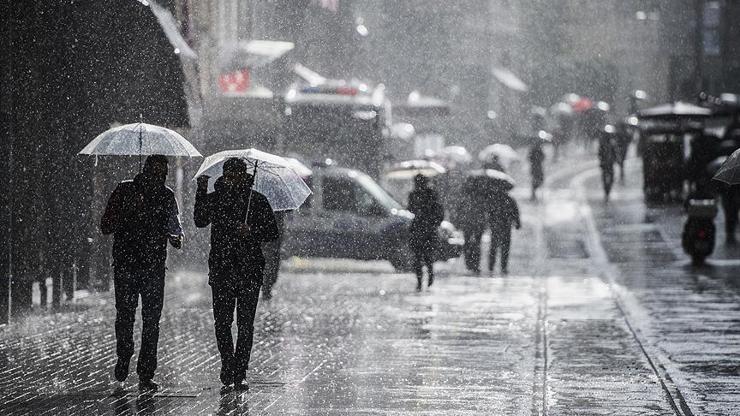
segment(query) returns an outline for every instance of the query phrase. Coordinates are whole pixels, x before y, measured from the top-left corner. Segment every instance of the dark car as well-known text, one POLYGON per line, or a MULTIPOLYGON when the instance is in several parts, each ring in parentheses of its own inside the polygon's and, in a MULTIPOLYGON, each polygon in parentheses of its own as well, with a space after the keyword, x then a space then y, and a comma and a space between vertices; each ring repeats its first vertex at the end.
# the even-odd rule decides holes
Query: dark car
MULTIPOLYGON (((408 229, 413 216, 369 176, 356 170, 334 167, 315 168, 307 180, 314 193, 306 203, 287 220, 283 254, 289 256, 344 258, 367 260, 388 260, 398 271, 407 271, 412 269, 412 257, 408 244, 408 229)), ((439 240, 437 258, 443 261, 460 256, 464 239, 451 223, 444 221, 438 229, 439 240)))

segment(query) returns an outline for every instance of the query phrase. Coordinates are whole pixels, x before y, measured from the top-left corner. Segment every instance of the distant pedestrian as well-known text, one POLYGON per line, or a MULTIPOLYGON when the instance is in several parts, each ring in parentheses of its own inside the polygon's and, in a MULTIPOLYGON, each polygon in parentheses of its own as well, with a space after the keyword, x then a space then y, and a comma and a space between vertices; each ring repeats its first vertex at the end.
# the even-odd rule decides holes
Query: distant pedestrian
POLYGON ((284 237, 285 229, 285 219, 286 213, 283 211, 275 212, 275 217, 279 232, 279 236, 277 239, 263 243, 263 252, 265 259, 265 264, 262 289, 263 299, 268 300, 272 298, 272 289, 277 281, 280 267, 282 242, 284 237))
POLYGON ((608 125, 604 129, 599 135, 598 150, 598 157, 602 175, 602 181, 605 194, 605 201, 609 200, 610 193, 614 180, 614 165, 617 161, 617 157, 614 131, 612 126, 608 125))
POLYGON ((619 166, 620 170, 620 181, 624 183, 625 175, 625 170, 624 166, 631 141, 632 141, 632 133, 626 122, 620 122, 617 127, 617 131, 615 143, 616 162, 619 166))
POLYGON ((531 199, 536 200, 537 198, 536 194, 538 189, 544 184, 544 165, 545 155, 543 149, 542 142, 538 139, 530 148, 528 155, 528 159, 530 164, 530 170, 532 190, 531 199))
POLYGON ((414 179, 414 189, 409 196, 408 208, 415 216, 409 228, 410 247, 414 255, 414 268, 417 279, 417 291, 422 291, 423 273, 423 266, 427 267, 428 281, 427 286, 432 286, 434 279, 434 273, 433 266, 437 240, 437 229, 444 218, 444 210, 435 191, 428 186, 428 179, 419 173, 414 179))
POLYGON ((720 190, 721 201, 725 222, 725 226, 726 244, 731 245, 737 244, 737 239, 735 234, 738 222, 738 215, 740 211, 740 185, 732 185, 730 186, 723 186, 720 190))
POLYGON ((212 193, 208 193, 208 176, 198 177, 194 216, 195 226, 200 227, 211 225, 211 249, 209 257, 209 284, 212 289, 216 339, 222 363, 220 379, 224 386, 234 385, 236 390, 247 390, 249 385, 245 382, 253 341, 253 327, 263 276, 265 261, 262 251, 262 243, 278 239, 279 233, 274 214, 266 198, 262 195, 252 190, 253 176, 249 175, 246 163, 238 158, 227 159, 223 166, 223 176, 217 179, 212 193), (235 348, 231 332, 235 308, 238 334, 235 348))
POLYGON ((121 182, 109 198, 100 226, 103 234, 114 234, 113 259, 116 315, 115 328, 117 345, 116 350, 118 359, 115 368, 115 379, 123 383, 128 376, 130 360, 134 352, 133 328, 139 296, 142 304, 142 336, 137 368, 140 390, 156 391, 158 386, 153 380, 157 364, 157 348, 159 332, 159 322, 163 305, 167 248, 167 242, 179 249, 182 245, 183 235, 179 220, 177 204, 172 190, 165 186, 168 164, 166 156, 154 155, 147 158, 142 172, 132 180, 121 182))
POLYGON ((458 202, 458 215, 459 219, 458 224, 463 232, 464 236, 464 245, 463 250, 466 268, 468 270, 475 274, 480 274, 481 250, 481 242, 483 234, 488 226, 487 217, 488 193, 480 188, 481 181, 475 177, 468 177, 463 185, 461 196, 458 202))
POLYGON ((511 242, 511 229, 513 225, 517 229, 521 229, 521 223, 518 205, 514 199, 504 191, 500 191, 493 195, 489 208, 489 221, 491 232, 491 239, 489 251, 489 261, 488 268, 490 272, 493 272, 496 262, 497 251, 500 249, 501 255, 501 270, 503 274, 508 274, 508 264, 511 242))

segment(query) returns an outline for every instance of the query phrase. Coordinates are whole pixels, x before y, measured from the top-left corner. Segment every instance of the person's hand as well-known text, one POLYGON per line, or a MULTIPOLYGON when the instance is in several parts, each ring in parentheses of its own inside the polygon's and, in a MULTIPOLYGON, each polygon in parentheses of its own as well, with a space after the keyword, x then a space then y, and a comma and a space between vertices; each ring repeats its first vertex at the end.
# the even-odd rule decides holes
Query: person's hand
POLYGON ((198 188, 207 188, 210 177, 206 175, 202 175, 197 178, 197 184, 198 188))
POLYGON ((251 230, 250 226, 248 224, 244 223, 239 223, 237 226, 237 232, 240 236, 244 237, 248 236, 251 230))
POLYGON ((169 237, 169 241, 172 246, 177 249, 181 249, 184 238, 183 235, 170 235, 169 237))

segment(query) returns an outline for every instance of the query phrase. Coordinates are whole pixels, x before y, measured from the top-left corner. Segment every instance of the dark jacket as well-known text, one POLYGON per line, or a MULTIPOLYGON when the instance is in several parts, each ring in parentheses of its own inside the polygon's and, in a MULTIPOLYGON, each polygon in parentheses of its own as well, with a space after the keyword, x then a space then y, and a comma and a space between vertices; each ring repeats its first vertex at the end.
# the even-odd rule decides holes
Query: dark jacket
POLYGON ((438 194, 432 189, 427 187, 425 188, 417 188, 412 191, 409 196, 408 210, 415 215, 409 230, 412 235, 436 235, 437 228, 444 218, 444 210, 439 201, 438 194))
POLYGON ((489 219, 491 230, 494 234, 507 231, 511 228, 512 224, 519 229, 520 225, 520 217, 518 205, 514 199, 508 194, 503 192, 499 192, 492 197, 489 208, 489 219))
POLYGON ((113 254, 114 266, 138 269, 154 267, 165 267, 167 242, 171 222, 176 221, 179 228, 178 210, 173 191, 163 184, 150 180, 144 174, 139 174, 132 180, 124 181, 119 184, 109 198, 105 211, 101 219, 100 227, 103 234, 114 234, 113 254))
POLYGON ((267 199, 260 193, 252 191, 251 204, 249 200, 250 190, 248 185, 234 188, 227 185, 221 177, 215 182, 215 191, 209 194, 205 188, 198 188, 194 210, 194 221, 196 226, 201 228, 211 225, 211 249, 209 259, 210 276, 212 280, 222 273, 232 274, 236 271, 255 266, 264 268, 264 258, 261 247, 262 243, 279 238, 279 232, 275 217, 267 199), (240 223, 244 223, 249 203, 249 213, 247 223, 251 229, 248 235, 244 236, 238 233, 237 228, 240 223))

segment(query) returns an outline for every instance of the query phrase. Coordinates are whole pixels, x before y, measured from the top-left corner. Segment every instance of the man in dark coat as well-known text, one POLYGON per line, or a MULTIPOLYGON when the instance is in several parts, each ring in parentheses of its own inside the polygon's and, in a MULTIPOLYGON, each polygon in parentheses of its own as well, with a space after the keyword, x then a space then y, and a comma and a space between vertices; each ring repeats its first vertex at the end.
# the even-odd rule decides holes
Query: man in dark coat
POLYGON ((263 253, 265 257, 265 264, 262 291, 263 299, 268 300, 272 298, 272 289, 278 278, 280 266, 282 242, 286 227, 285 219, 286 213, 282 211, 280 212, 275 212, 275 216, 280 236, 275 240, 267 242, 263 244, 263 253))
POLYGON ((142 300, 142 336, 137 368, 141 390, 156 390, 158 386, 152 381, 157 365, 157 349, 159 330, 159 322, 163 305, 165 267, 168 240, 175 248, 181 248, 183 236, 178 216, 178 208, 172 190, 165 186, 167 171, 167 158, 156 154, 147 158, 142 172, 131 181, 121 182, 111 195, 101 220, 100 228, 103 234, 114 234, 113 257, 116 315, 115 327, 118 359, 115 369, 115 378, 122 383, 126 379, 129 371, 129 362, 134 352, 133 330, 139 295, 142 300))
POLYGON ((410 247, 414 255, 414 267, 417 279, 417 291, 422 291, 423 267, 426 264, 428 276, 428 286, 432 286, 434 279, 433 266, 437 240, 437 229, 444 217, 444 210, 435 191, 428 186, 428 179, 419 173, 415 178, 415 189, 409 194, 408 210, 415 215, 409 228, 410 240, 410 247))
POLYGON ((517 229, 521 228, 520 216, 518 206, 515 200, 503 190, 495 193, 491 199, 491 204, 489 207, 489 220, 491 232, 491 240, 489 250, 489 261, 488 268, 491 273, 494 269, 496 261, 496 253, 499 248, 501 252, 501 270, 503 274, 508 274, 508 263, 511 241, 511 231, 512 225, 517 229))
POLYGON ((602 175, 602 179, 605 195, 605 201, 609 200, 610 193, 614 180, 614 165, 617 161, 616 137, 613 131, 606 127, 601 133, 600 131, 598 146, 598 157, 602 175))
POLYGON ((249 388, 245 381, 253 340, 253 328, 265 262, 262 250, 262 243, 278 239, 279 233, 274 214, 266 198, 251 189, 253 178, 247 171, 246 162, 233 157, 223 164, 223 176, 216 181, 214 192, 208 193, 208 177, 199 177, 194 210, 194 220, 197 227, 211 226, 211 249, 209 259, 209 284, 212 288, 215 331, 222 364, 220 379, 225 387, 233 383, 236 389, 243 390, 249 388), (235 349, 231 331, 236 307, 238 336, 235 349))
POLYGON ((468 177, 463 185, 461 196, 458 206, 459 225, 464 234, 464 245, 463 249, 465 261, 466 269, 476 274, 480 274, 481 248, 481 243, 482 237, 488 225, 487 223, 486 214, 488 202, 488 192, 483 190, 480 178, 476 177, 468 177))
POLYGON ((541 141, 538 141, 531 146, 528 154, 528 158, 530 165, 530 169, 532 189, 531 199, 536 201, 536 191, 544 182, 544 163, 545 155, 543 150, 541 141))

